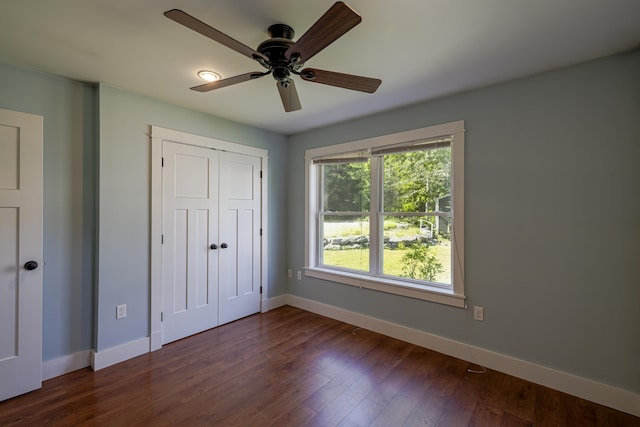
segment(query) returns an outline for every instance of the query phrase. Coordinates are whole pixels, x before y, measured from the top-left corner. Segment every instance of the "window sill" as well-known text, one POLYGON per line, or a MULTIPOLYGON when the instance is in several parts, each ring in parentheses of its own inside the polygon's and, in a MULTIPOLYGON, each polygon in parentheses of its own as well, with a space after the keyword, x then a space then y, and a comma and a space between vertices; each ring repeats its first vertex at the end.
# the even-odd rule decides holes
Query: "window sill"
POLYGON ((439 287, 414 285, 410 283, 388 279, 368 276, 355 273, 338 271, 314 267, 307 267, 305 270, 305 276, 307 276, 330 281, 363 288, 404 296, 462 308, 466 308, 464 295, 455 294, 453 290, 444 289, 439 287))

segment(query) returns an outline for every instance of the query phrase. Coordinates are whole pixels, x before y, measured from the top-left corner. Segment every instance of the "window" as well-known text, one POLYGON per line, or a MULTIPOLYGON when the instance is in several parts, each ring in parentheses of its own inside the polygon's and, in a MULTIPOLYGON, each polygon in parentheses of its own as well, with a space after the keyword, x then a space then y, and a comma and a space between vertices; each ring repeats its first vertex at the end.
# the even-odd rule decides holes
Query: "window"
POLYGON ((305 153, 307 165, 307 246, 305 274, 332 281, 464 307, 463 195, 464 145, 464 122, 455 122, 417 130, 309 150, 305 153))

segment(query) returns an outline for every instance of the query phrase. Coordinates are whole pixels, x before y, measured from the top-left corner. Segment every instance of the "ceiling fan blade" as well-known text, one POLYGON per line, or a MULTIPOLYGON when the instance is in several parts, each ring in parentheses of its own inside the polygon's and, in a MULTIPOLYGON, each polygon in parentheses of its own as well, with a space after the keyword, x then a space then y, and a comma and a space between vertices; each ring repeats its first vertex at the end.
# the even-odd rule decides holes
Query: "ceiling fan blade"
POLYGON ((381 80, 379 79, 353 75, 334 72, 310 68, 306 68, 300 72, 300 77, 304 80, 348 89, 370 93, 374 93, 381 84, 381 80))
POLYGON ((259 57, 264 60, 268 60, 267 57, 242 43, 221 32, 179 9, 172 9, 163 13, 166 17, 219 43, 235 51, 252 59, 259 57))
POLYGON ((217 89, 243 82, 256 79, 264 76, 270 74, 269 72, 265 73, 259 72, 251 72, 248 73, 232 77, 192 87, 190 89, 195 91, 202 92, 206 92, 217 89))
POLYGON ((299 57, 297 62, 301 63, 305 62, 361 22, 361 17, 356 12, 343 2, 337 2, 317 21, 285 52, 285 57, 288 59, 299 57))
POLYGON ((301 109, 301 105, 295 85, 293 80, 289 80, 288 85, 285 89, 280 82, 276 83, 283 105, 285 112, 297 111, 301 109))

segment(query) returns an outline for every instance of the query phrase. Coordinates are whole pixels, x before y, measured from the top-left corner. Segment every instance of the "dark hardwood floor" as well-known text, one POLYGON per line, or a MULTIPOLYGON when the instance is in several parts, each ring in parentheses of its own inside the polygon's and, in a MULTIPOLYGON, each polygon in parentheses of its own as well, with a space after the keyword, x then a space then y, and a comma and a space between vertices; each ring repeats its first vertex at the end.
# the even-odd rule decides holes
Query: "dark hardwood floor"
POLYGON ((0 403, 0 426, 66 426, 89 425, 120 426, 154 425, 191 426, 199 425, 218 426, 433 426, 640 426, 640 418, 490 370, 481 374, 467 372, 477 367, 461 360, 295 308, 285 306, 267 313, 252 316, 168 345, 159 350, 96 372, 87 368, 46 381, 42 389, 0 403))

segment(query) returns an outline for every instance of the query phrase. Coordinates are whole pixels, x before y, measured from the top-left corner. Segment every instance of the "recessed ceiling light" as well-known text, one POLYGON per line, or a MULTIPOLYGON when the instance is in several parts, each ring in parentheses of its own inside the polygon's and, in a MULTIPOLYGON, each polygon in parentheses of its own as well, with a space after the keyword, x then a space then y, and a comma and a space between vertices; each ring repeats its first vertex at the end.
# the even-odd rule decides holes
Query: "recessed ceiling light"
POLYGON ((221 79, 220 75, 212 71, 206 70, 202 70, 197 73, 200 78, 206 81, 211 82, 216 81, 221 79))

